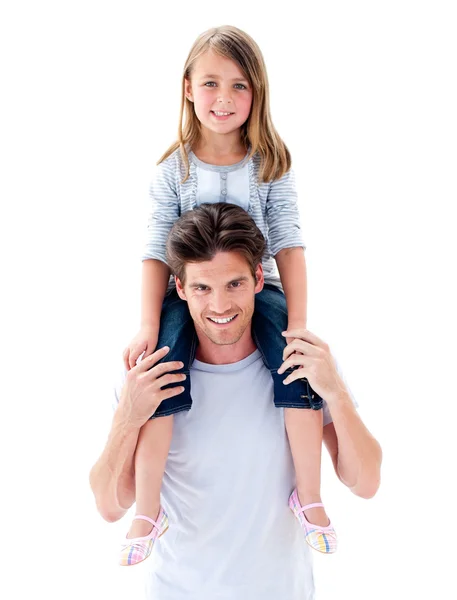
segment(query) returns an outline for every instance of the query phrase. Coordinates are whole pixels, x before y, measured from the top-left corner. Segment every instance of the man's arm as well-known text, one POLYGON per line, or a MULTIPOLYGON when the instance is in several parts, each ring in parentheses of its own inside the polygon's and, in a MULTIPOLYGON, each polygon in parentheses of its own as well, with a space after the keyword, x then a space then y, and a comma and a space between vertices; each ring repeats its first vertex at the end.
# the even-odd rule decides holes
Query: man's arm
POLYGON ((323 430, 323 440, 332 460, 338 478, 355 494, 363 498, 370 498, 374 496, 380 486, 380 471, 382 459, 382 451, 380 445, 368 430, 360 418, 354 405, 348 393, 341 393, 339 399, 334 400, 329 408, 332 416, 333 422, 326 425, 323 430))
POLYGON ((140 429, 154 413, 162 401, 182 393, 184 387, 162 388, 168 384, 182 382, 187 376, 183 374, 173 374, 169 372, 182 368, 183 364, 178 361, 155 364, 168 353, 169 347, 164 347, 145 358, 127 373, 106 445, 100 457, 91 470, 89 479, 98 510, 104 519, 111 522, 119 520, 133 503, 135 499, 134 457, 140 429))
POLYGON ((339 374, 333 357, 327 344, 305 328, 283 332, 284 337, 295 339, 284 349, 284 361, 277 373, 280 373, 291 367, 297 367, 283 382, 287 384, 299 378, 306 377, 312 387, 326 402, 333 421, 324 427, 323 439, 332 459, 337 476, 355 494, 364 498, 370 498, 374 496, 380 484, 380 470, 382 458, 381 447, 362 422, 350 397, 347 387, 339 374))
POLYGON ((91 487, 95 497, 97 508, 103 518, 110 522, 118 521, 127 511, 133 503, 135 498, 134 456, 140 429, 131 425, 123 407, 118 407, 114 415, 112 425, 106 445, 100 457, 91 470, 89 479, 91 487))

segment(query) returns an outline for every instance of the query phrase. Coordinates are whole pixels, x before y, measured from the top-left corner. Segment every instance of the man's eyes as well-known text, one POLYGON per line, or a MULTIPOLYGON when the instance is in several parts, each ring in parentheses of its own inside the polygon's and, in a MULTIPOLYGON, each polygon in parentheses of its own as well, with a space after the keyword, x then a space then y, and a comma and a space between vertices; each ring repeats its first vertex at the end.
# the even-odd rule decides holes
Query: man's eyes
MULTIPOLYGON (((236 288, 234 289, 241 287, 242 283, 243 282, 238 281, 234 281, 229 284, 229 288, 236 288)), ((194 286, 194 290, 197 291, 208 291, 210 288, 208 286, 204 286, 203 285, 199 286, 194 286)))

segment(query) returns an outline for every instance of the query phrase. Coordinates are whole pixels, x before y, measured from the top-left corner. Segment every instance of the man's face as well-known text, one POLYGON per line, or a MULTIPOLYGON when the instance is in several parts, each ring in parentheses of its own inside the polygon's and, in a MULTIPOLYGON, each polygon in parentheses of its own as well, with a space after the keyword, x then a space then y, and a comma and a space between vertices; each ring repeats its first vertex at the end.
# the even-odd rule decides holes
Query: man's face
POLYGON ((216 345, 228 345, 237 343, 244 335, 250 337, 251 333, 250 328, 254 307, 255 294, 262 290, 264 283, 262 265, 258 266, 256 271, 257 281, 255 281, 245 257, 236 252, 220 252, 210 261, 186 264, 186 281, 184 285, 176 278, 177 292, 182 299, 187 301, 198 334, 203 334, 216 345))

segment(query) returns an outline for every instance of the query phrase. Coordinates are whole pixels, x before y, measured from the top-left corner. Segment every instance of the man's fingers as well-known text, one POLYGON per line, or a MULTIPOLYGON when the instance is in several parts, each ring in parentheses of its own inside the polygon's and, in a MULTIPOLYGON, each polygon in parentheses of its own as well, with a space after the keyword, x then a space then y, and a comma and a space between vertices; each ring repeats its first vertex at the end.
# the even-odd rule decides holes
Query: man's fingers
POLYGON ((182 386, 178 386, 176 387, 170 388, 163 390, 161 390, 160 394, 162 399, 161 401, 172 397, 178 395, 183 392, 185 388, 182 386))
POLYGON ((299 379, 305 378, 309 379, 306 368, 302 367, 293 371, 290 375, 283 380, 283 385, 287 385, 299 379))
POLYGON ((284 361, 278 370, 278 374, 284 373, 287 369, 292 368, 296 366, 300 366, 303 367, 308 366, 312 363, 312 359, 302 354, 301 355, 297 354, 293 354, 291 357, 284 361))
POLYGON ((168 373, 157 379, 156 382, 160 388, 161 388, 169 384, 183 381, 188 377, 184 374, 179 373, 177 374, 172 374, 168 373))
POLYGON ((304 341, 300 339, 294 339, 291 343, 286 346, 283 352, 283 360, 285 360, 289 357, 296 352, 298 352, 302 354, 306 354, 312 356, 318 356, 322 349, 308 342, 304 341))
POLYGON ((180 370, 184 366, 182 362, 178 361, 172 361, 170 362, 161 363, 150 369, 144 376, 150 379, 157 379, 161 378, 172 371, 180 370))
POLYGON ((321 348, 325 349, 329 346, 315 334, 306 329, 293 329, 282 332, 283 337, 296 338, 303 340, 321 348))
POLYGON ((170 349, 168 346, 164 346, 164 347, 157 350, 146 358, 141 361, 137 366, 138 372, 143 372, 148 370, 156 363, 160 360, 168 353, 170 349))

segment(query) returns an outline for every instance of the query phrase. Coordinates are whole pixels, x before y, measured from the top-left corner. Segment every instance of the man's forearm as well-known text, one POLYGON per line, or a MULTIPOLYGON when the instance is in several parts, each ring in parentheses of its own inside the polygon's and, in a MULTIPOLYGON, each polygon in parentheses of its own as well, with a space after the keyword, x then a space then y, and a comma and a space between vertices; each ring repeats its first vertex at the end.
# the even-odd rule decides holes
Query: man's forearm
POLYGON ((354 494, 366 498, 371 498, 376 492, 380 483, 380 469, 382 458, 382 451, 380 445, 367 429, 360 418, 347 391, 340 391, 336 397, 328 403, 338 441, 338 448, 337 471, 342 482, 349 487, 354 494))
POLYGON ((90 484, 95 497, 98 510, 104 519, 111 522, 120 519, 127 511, 133 503, 135 499, 134 457, 140 429, 132 426, 123 410, 119 406, 114 415, 111 430, 104 451, 90 473, 90 484))

